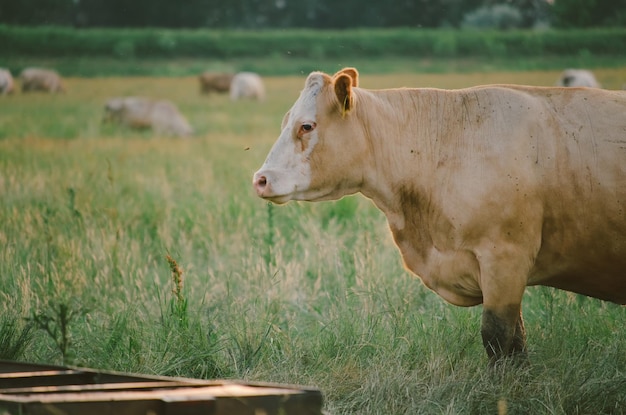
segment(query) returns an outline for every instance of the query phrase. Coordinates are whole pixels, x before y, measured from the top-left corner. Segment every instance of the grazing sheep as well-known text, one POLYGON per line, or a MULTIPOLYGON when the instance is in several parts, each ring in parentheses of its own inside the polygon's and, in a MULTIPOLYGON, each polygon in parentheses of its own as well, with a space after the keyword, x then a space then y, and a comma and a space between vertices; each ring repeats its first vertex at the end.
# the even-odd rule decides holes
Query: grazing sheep
POLYGON ((199 77, 200 87, 201 93, 208 94, 212 92, 223 93, 229 92, 234 74, 230 73, 204 72, 199 77))
POLYGON ((557 86, 570 87, 584 87, 601 88, 601 86, 597 80, 592 72, 588 70, 578 69, 568 69, 563 71, 560 77, 557 82, 557 86))
POLYGON ((38 68, 26 68, 20 73, 20 78, 22 85, 22 92, 36 91, 53 92, 57 93, 60 92, 65 92, 65 88, 59 74, 54 70, 38 68))
POLYGON ((149 128, 158 134, 169 135, 183 137, 189 136, 193 134, 193 130, 184 116, 180 113, 175 105, 167 100, 156 100, 148 98, 138 97, 118 97, 109 100, 105 106, 104 121, 113 121, 134 128, 149 128))
POLYGON ((233 101, 245 98, 255 99, 261 101, 265 100, 265 90, 263 82, 261 78, 258 74, 250 72, 240 72, 235 75, 231 83, 230 97, 233 101))
POLYGON ((14 91, 14 81, 12 76, 9 70, 4 68, 0 68, 0 94, 3 95, 12 94, 14 91))

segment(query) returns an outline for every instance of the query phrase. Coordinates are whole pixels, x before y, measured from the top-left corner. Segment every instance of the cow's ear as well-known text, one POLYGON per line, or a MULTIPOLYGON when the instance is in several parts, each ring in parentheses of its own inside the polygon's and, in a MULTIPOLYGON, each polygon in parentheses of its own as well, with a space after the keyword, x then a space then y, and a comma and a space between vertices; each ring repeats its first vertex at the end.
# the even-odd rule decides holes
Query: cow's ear
POLYGON ((285 127, 290 116, 290 111, 288 111, 284 116, 281 123, 281 131, 285 127))
POLYGON ((356 68, 348 67, 344 68, 335 74, 335 78, 336 77, 342 74, 348 75, 350 78, 352 87, 358 87, 359 74, 356 68))
POLYGON ((352 83, 352 79, 349 75, 345 74, 340 74, 334 78, 334 89, 340 105, 342 117, 352 109, 354 105, 353 98, 352 83))

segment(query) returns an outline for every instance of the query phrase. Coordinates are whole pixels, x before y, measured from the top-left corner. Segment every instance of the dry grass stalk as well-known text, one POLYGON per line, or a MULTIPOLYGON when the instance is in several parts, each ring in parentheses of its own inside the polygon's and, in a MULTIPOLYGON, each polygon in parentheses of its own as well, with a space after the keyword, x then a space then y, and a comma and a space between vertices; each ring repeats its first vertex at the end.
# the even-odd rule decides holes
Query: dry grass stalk
POLYGON ((172 291, 176 297, 179 302, 185 300, 182 294, 183 286, 183 271, 176 261, 176 260, 171 257, 171 255, 167 254, 166 259, 170 267, 172 273, 172 277, 174 284, 174 288, 172 291))

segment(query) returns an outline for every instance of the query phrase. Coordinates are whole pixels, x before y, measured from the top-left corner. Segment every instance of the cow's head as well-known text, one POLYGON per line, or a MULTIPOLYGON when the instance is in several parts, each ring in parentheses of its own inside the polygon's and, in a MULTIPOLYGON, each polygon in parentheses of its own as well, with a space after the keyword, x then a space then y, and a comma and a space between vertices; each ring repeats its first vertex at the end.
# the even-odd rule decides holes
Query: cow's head
POLYGON ((291 200, 304 200, 311 201, 337 199, 345 195, 357 192, 362 181, 361 162, 366 150, 363 140, 359 139, 363 135, 353 110, 356 103, 354 88, 358 86, 358 72, 353 68, 345 68, 332 76, 319 72, 313 72, 307 77, 304 88, 296 102, 283 118, 280 136, 272 148, 264 164, 254 175, 253 184, 258 196, 276 203, 284 203, 291 200))

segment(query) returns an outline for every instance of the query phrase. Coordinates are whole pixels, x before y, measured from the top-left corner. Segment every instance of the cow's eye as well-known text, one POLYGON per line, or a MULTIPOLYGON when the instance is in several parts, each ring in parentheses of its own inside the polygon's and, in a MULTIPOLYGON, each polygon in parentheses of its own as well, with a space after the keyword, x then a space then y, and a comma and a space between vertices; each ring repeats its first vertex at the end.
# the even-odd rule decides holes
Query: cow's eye
POLYGON ((316 125, 315 123, 310 123, 306 122, 302 124, 301 124, 300 128, 299 135, 305 134, 315 129, 316 125))

